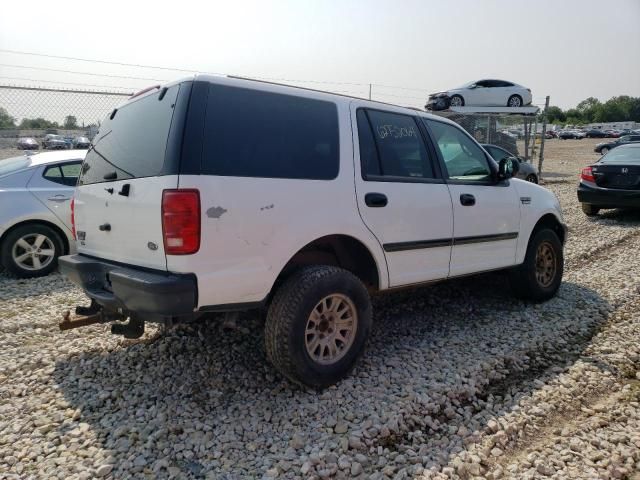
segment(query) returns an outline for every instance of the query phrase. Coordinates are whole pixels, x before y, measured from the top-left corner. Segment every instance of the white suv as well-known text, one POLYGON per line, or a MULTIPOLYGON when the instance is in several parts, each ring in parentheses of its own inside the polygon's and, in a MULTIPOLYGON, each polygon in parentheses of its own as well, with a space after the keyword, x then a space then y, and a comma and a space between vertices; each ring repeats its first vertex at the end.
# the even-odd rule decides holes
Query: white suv
POLYGON ((498 166, 470 135, 452 122, 411 109, 327 93, 238 78, 199 76, 139 94, 112 112, 103 123, 83 166, 74 198, 73 219, 79 254, 60 258, 61 271, 84 289, 93 302, 79 323, 115 321, 111 331, 133 337, 141 335, 146 321, 170 324, 196 319, 208 312, 228 312, 267 307, 265 334, 267 355, 276 368, 292 380, 315 387, 331 385, 347 374, 363 350, 371 325, 371 293, 499 269, 508 269, 515 294, 538 301, 554 296, 562 280, 565 230, 558 200, 545 188, 512 178, 514 162, 504 159, 498 166))

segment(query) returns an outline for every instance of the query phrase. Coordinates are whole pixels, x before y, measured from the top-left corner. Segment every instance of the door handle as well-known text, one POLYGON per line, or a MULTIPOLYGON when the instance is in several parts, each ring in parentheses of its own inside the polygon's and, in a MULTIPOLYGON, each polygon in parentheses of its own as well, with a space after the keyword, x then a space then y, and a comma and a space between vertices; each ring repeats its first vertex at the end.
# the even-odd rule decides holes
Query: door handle
POLYGON ((48 200, 50 201, 59 202, 63 202, 69 200, 70 198, 70 197, 62 195, 56 195, 52 197, 49 197, 48 200))
POLYGON ((475 205, 475 198, 473 195, 469 194, 461 194, 460 197, 460 201, 461 205, 466 206, 471 206, 475 205))
POLYGON ((376 208, 385 207, 388 202, 386 195, 379 193, 367 193, 365 196, 365 204, 370 207, 376 208))

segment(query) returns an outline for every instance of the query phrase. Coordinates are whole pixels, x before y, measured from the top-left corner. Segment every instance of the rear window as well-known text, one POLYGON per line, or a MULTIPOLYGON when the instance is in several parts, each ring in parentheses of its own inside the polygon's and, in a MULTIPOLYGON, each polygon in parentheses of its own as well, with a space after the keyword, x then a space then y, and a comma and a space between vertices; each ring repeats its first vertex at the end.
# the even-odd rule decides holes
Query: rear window
POLYGON ((30 165, 31 161, 29 157, 23 156, 21 157, 15 157, 3 160, 0 160, 0 176, 7 175, 16 172, 25 168, 30 165))
POLYGON ((119 108, 104 120, 94 140, 93 148, 87 153, 82 169, 79 185, 124 179, 154 176, 164 173, 165 153, 175 105, 180 85, 174 85, 164 92, 160 90, 135 100, 119 108))
POLYGON ((601 159, 598 163, 603 164, 640 164, 640 146, 634 147, 619 147, 611 150, 605 155, 601 159))
POLYGON ((329 180, 337 176, 339 168, 339 150, 337 109, 335 104, 331 102, 241 88, 211 85, 209 90, 203 147, 202 174, 226 176, 329 180))

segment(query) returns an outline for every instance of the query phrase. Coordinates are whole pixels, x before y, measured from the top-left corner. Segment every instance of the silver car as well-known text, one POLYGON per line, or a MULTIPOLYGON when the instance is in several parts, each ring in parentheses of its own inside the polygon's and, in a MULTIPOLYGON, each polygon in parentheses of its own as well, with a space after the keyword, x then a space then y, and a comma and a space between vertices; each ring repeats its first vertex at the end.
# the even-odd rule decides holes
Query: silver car
POLYGON ((18 277, 25 278, 47 275, 56 268, 58 256, 75 251, 75 244, 72 233, 71 218, 71 200, 86 150, 65 150, 56 152, 48 152, 11 158, 0 161, 0 262, 8 272, 18 277))
POLYGON ((517 160, 519 164, 519 169, 516 177, 536 184, 539 182, 538 169, 532 164, 527 162, 520 157, 509 152, 500 146, 488 144, 482 144, 483 148, 489 153, 494 160, 498 163, 504 158, 513 158, 517 160))

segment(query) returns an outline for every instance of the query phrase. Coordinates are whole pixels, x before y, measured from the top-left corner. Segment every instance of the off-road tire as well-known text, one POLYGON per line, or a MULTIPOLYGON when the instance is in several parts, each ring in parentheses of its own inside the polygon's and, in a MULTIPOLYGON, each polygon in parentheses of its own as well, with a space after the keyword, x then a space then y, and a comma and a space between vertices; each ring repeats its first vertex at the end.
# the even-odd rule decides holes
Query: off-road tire
POLYGON ((597 216, 600 210, 600 208, 594 206, 594 205, 586 203, 581 203, 581 207, 583 212, 588 216, 597 216))
POLYGON ((0 261, 7 271, 13 275, 20 278, 30 278, 46 276, 57 268, 59 256, 64 254, 64 245, 62 240, 57 232, 48 226, 40 224, 27 224, 18 227, 8 233, 0 246, 0 261), (54 258, 50 263, 40 270, 28 270, 23 268, 14 261, 12 253, 13 246, 19 239, 28 234, 40 234, 44 235, 51 240, 55 250, 54 258))
POLYGON ((516 297, 529 300, 536 302, 541 302, 550 299, 555 295, 561 284, 564 264, 563 247, 556 233, 552 230, 548 228, 543 228, 533 233, 528 245, 527 250, 523 264, 509 271, 509 278, 512 291, 516 297), (543 243, 551 247, 555 255, 555 276, 550 284, 545 286, 540 284, 537 278, 536 271, 536 266, 538 247, 543 243))
POLYGON ((365 344, 371 328, 372 310, 369 294, 361 281, 351 273, 341 268, 330 266, 310 266, 302 269, 291 275, 276 292, 268 311, 265 326, 265 344, 267 356, 276 369, 293 382, 314 388, 321 389, 334 384, 346 376, 352 369, 364 350, 365 344), (343 357, 332 364, 321 364, 312 359, 308 353, 305 342, 305 331, 310 314, 320 300, 331 294, 342 294, 352 301, 357 315, 357 327, 353 342, 343 357))

